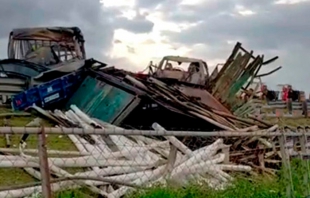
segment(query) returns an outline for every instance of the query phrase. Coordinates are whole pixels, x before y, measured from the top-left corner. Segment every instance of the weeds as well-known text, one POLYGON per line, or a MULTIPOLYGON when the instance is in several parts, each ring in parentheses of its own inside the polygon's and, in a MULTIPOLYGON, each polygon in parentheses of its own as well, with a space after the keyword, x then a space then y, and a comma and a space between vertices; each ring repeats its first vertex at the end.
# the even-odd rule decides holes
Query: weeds
POLYGON ((232 185, 224 190, 220 190, 216 191, 210 188, 205 185, 191 185, 185 188, 163 187, 159 187, 155 188, 145 191, 136 192, 128 196, 127 198, 281 198, 286 196, 282 195, 279 186, 272 180, 264 181, 260 179, 250 180, 243 178, 238 178, 232 185))
MULTIPOLYGON (((289 181, 291 182, 293 187, 293 193, 295 198, 302 198, 307 197, 310 189, 310 184, 305 184, 305 175, 309 178, 310 170, 310 163, 302 160, 293 160, 291 164, 291 168, 289 172, 282 170, 278 171, 278 176, 273 178, 261 176, 257 177, 252 177, 236 176, 232 185, 223 190, 215 190, 208 187, 208 185, 199 185, 193 184, 183 188, 172 186, 162 187, 164 186, 157 186, 144 191, 136 191, 126 196, 126 198, 286 198, 286 187, 289 181), (293 176, 288 180, 288 175, 293 176)), ((66 191, 55 195, 55 198, 85 198, 85 194, 79 191, 66 191)))

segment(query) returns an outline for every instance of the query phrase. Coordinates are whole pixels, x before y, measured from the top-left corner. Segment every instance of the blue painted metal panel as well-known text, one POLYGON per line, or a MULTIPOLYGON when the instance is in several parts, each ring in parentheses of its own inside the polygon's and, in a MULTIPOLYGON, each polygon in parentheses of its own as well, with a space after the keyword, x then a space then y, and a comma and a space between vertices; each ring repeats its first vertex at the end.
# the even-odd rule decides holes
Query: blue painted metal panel
POLYGON ((101 120, 107 122, 112 123, 126 108, 135 98, 135 96, 120 89, 110 85, 98 80, 91 77, 87 77, 83 82, 79 88, 71 98, 68 103, 67 107, 72 104, 74 104, 80 108, 84 112, 90 116, 101 120))
POLYGON ((74 72, 69 74, 45 83, 39 85, 31 88, 12 97, 12 106, 14 110, 23 110, 28 107, 34 104, 47 109, 50 105, 54 105, 59 104, 70 97, 82 82, 85 76, 80 72, 74 72))

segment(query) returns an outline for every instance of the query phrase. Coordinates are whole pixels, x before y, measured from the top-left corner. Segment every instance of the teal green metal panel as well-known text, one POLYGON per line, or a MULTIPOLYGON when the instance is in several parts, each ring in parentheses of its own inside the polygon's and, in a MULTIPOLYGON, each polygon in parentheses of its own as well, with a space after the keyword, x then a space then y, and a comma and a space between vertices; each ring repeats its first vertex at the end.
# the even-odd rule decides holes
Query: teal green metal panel
POLYGON ((115 118, 123 112, 126 108, 135 98, 135 96, 124 91, 118 88, 112 86, 108 84, 102 82, 91 77, 87 77, 79 88, 72 97, 68 103, 68 106, 74 104, 80 108, 84 112, 90 116, 101 120, 107 122, 112 123, 115 118))
POLYGON ((70 104, 74 104, 78 106, 83 111, 87 114, 86 109, 89 109, 91 106, 93 98, 94 99, 99 95, 102 90, 96 88, 98 83, 98 86, 104 87, 105 83, 102 83, 101 81, 101 85, 94 79, 90 77, 87 77, 83 82, 78 89, 71 98, 68 103, 67 108, 69 108, 70 104))

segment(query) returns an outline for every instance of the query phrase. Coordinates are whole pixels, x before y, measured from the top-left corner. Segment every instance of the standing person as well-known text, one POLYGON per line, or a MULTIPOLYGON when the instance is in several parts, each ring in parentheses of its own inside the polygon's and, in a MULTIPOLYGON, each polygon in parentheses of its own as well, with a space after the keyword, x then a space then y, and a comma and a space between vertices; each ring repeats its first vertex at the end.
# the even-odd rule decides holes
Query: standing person
POLYGON ((243 99, 246 103, 249 99, 254 98, 255 100, 255 94, 253 89, 251 87, 249 90, 245 90, 243 95, 243 99))
POLYGON ((282 91, 282 101, 285 101, 286 103, 287 99, 287 93, 288 95, 287 87, 285 86, 283 86, 282 91))
POLYGON ((293 94, 292 86, 290 85, 288 85, 287 90, 287 108, 289 113, 291 114, 292 112, 292 108, 293 94))
POLYGON ((267 100, 267 96, 268 90, 266 85, 262 85, 261 88, 261 95, 260 96, 261 100, 267 100))
POLYGON ((302 115, 304 115, 306 119, 308 116, 308 114, 307 101, 305 97, 305 95, 303 95, 303 97, 302 95, 300 99, 302 103, 302 115))

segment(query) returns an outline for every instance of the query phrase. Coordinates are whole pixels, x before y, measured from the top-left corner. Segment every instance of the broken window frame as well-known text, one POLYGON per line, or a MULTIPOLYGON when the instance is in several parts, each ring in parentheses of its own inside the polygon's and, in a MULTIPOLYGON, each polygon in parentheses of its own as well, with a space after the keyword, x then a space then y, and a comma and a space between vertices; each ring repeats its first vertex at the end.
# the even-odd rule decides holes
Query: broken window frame
POLYGON ((26 29, 22 29, 23 33, 27 36, 16 36, 15 33, 22 30, 13 30, 10 34, 9 38, 8 51, 8 58, 13 59, 18 59, 25 60, 27 54, 35 49, 39 49, 41 47, 51 47, 51 50, 55 58, 60 62, 65 62, 74 59, 86 59, 86 56, 84 44, 84 39, 79 29, 73 28, 28 28, 26 29), (54 33, 56 39, 50 38, 49 34, 45 36, 42 32, 37 38, 31 31, 43 31, 43 30, 48 32, 52 36, 54 33), (64 32, 64 36, 60 37, 58 36, 62 34, 62 30, 64 32), (57 30, 59 32, 53 32, 57 30))

